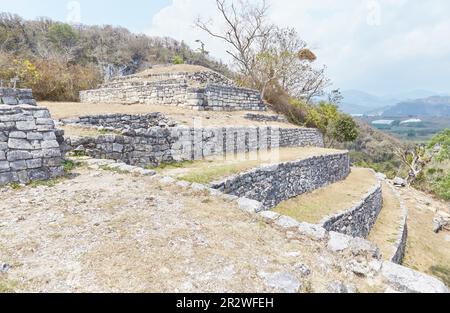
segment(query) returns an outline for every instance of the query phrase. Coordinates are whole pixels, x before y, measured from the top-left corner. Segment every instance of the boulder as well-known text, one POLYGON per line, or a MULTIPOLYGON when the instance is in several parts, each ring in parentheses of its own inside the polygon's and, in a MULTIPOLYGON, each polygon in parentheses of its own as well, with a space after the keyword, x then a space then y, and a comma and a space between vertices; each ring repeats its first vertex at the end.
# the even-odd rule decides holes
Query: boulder
POLYGON ((450 292, 443 282, 433 277, 427 275, 391 262, 385 261, 382 265, 381 273, 383 277, 391 287, 400 292, 415 293, 448 293, 450 292))
POLYGON ((405 187, 407 184, 407 182, 403 179, 399 177, 395 177, 393 181, 394 186, 405 187))

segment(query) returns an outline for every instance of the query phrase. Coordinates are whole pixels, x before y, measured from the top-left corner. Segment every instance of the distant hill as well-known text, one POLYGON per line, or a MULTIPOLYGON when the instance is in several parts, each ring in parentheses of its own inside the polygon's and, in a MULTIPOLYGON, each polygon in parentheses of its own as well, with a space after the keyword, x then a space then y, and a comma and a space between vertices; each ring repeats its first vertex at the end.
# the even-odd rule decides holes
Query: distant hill
POLYGON ((388 110, 400 103, 412 102, 417 101, 414 99, 422 99, 434 96, 449 96, 441 93, 425 90, 416 90, 384 96, 378 96, 359 90, 343 90, 342 94, 344 98, 340 106, 341 110, 349 114, 358 114, 381 115, 388 110))
POLYGON ((362 91, 356 90, 346 90, 341 92, 344 98, 340 106, 341 110, 349 114, 363 114, 370 111, 374 110, 378 108, 385 107, 396 103, 391 101, 362 91))
POLYGON ((431 97, 401 102, 385 110, 382 115, 385 116, 395 117, 408 116, 430 116, 443 117, 450 116, 450 96, 433 96, 431 97))

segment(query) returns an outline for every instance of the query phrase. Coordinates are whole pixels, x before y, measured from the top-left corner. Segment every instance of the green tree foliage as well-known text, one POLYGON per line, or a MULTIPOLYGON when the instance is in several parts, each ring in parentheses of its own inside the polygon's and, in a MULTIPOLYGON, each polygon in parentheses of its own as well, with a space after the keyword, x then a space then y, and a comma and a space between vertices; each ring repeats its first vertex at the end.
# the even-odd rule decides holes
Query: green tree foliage
POLYGON ((429 149, 439 149, 439 153, 436 156, 437 160, 442 161, 446 160, 450 160, 450 129, 446 129, 432 138, 428 146, 429 149))
POLYGON ((70 25, 61 23, 55 23, 49 27, 48 32, 48 37, 51 43, 59 50, 66 51, 77 44, 78 36, 74 29, 70 25))
POLYGON ((306 119, 306 125, 308 126, 317 128, 321 131, 325 138, 326 144, 329 147, 333 147, 337 143, 342 143, 354 141, 358 136, 358 127, 353 118, 340 112, 337 106, 333 104, 325 102, 322 102, 317 105, 310 105, 306 119))
POLYGON ((151 65, 178 62, 205 66, 229 76, 230 72, 226 66, 204 54, 194 51, 184 43, 170 38, 152 37, 139 34, 134 34, 122 27, 77 25, 73 26, 43 18, 31 21, 27 21, 16 15, 0 13, 0 79, 6 81, 15 76, 17 72, 27 68, 31 70, 27 72, 22 72, 19 86, 36 89, 36 95, 40 100, 47 99, 75 100, 80 89, 93 88, 100 82, 113 76, 131 74, 147 68, 151 65), (32 73, 31 64, 36 67, 37 74, 34 80, 28 75, 32 73), (55 71, 53 77, 46 71, 51 68, 55 71), (14 60, 18 60, 18 64, 14 64, 14 60), (63 93, 62 88, 68 88, 63 93), (84 78, 77 75, 85 75, 84 78))
POLYGON ((185 63, 183 57, 179 55, 175 55, 173 58, 173 64, 183 64, 185 63))

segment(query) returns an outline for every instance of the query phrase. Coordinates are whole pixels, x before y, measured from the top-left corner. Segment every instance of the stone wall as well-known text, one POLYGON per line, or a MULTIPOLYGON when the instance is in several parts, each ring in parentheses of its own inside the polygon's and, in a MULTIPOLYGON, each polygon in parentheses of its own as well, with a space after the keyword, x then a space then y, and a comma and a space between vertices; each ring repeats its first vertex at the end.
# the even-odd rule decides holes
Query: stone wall
POLYGON ((151 113, 147 114, 136 115, 128 114, 115 114, 93 115, 84 116, 73 118, 59 120, 64 125, 68 124, 73 125, 77 125, 85 127, 92 127, 109 129, 120 130, 128 130, 145 129, 153 127, 173 127, 177 125, 177 123, 167 118, 162 113, 151 113))
POLYGON ((0 104, 11 105, 26 104, 35 106, 36 102, 33 97, 32 90, 30 89, 22 89, 4 88, 0 88, 0 104))
POLYGON ((200 72, 196 73, 171 73, 146 76, 130 76, 117 78, 100 86, 97 90, 80 91, 80 98, 81 102, 92 103, 115 103, 134 104, 138 103, 158 105, 184 106, 198 110, 214 110, 218 111, 237 110, 245 110, 262 111, 266 109, 259 92, 255 90, 235 87, 233 83, 219 74, 212 72, 200 72))
POLYGON ((212 71, 200 71, 198 72, 182 72, 170 73, 150 74, 146 75, 141 73, 132 75, 116 77, 100 85, 99 88, 103 88, 120 87, 129 83, 145 81, 150 82, 158 82, 171 81, 175 83, 189 83, 195 85, 218 84, 225 86, 234 86, 234 82, 226 77, 216 72, 212 71))
POLYGON ((0 185, 2 185, 14 182, 21 183, 27 183, 33 180, 43 180, 58 176, 63 174, 62 160, 63 156, 60 145, 58 141, 62 141, 62 135, 61 131, 56 131, 48 110, 42 107, 26 105, 0 105, 0 185))
POLYGON ((264 209, 269 209, 273 208, 281 202, 288 199, 314 190, 328 185, 346 178, 350 172, 349 157, 347 152, 343 152, 330 155, 323 155, 292 162, 287 162, 269 166, 262 167, 237 175, 233 176, 221 181, 212 183, 211 187, 224 193, 236 196, 258 201, 263 204, 264 209))
POLYGON ((181 127, 165 128, 155 127, 147 129, 128 130, 121 135, 113 134, 94 137, 68 138, 67 143, 74 149, 95 158, 119 160, 131 165, 137 165, 141 166, 152 165, 156 166, 165 162, 201 159, 208 156, 221 155, 228 153, 259 151, 264 151, 280 147, 297 146, 323 146, 323 137, 316 129, 296 128, 290 130, 268 127, 237 127, 215 128, 195 128, 181 127))
POLYGON ((267 115, 259 114, 249 113, 245 115, 245 118, 249 120, 261 122, 288 122, 286 118, 284 116, 278 115, 267 115))
POLYGON ((402 264, 405 255, 408 233, 408 229, 407 222, 409 211, 400 195, 394 187, 390 186, 395 194, 399 201, 402 212, 400 223, 400 227, 399 232, 397 236, 397 239, 394 244, 393 254, 390 258, 391 261, 398 264, 402 264))
POLYGON ((323 227, 329 231, 334 231, 355 237, 367 238, 377 219, 383 205, 382 188, 379 182, 377 186, 373 187, 363 198, 359 203, 346 211, 324 219, 321 223, 323 227))

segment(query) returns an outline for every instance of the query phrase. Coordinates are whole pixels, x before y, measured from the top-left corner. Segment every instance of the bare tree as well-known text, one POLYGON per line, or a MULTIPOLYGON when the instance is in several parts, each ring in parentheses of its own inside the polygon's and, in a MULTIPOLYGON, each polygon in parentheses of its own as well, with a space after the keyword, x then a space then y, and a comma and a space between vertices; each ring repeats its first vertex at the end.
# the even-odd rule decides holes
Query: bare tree
POLYGON ((395 147, 394 149, 395 153, 399 158, 404 166, 406 166, 408 172, 408 176, 406 180, 408 184, 412 184, 419 176, 423 171, 428 164, 433 160, 434 156, 440 152, 440 149, 434 149, 430 151, 427 151, 426 147, 422 145, 412 145, 405 147, 395 147))
POLYGON ((214 31, 211 21, 205 22, 200 19, 196 19, 196 25, 210 35, 226 42, 231 49, 226 50, 237 66, 243 84, 261 91, 263 98, 269 86, 277 85, 284 89, 290 96, 304 99, 309 102, 312 98, 323 94, 323 89, 330 83, 325 74, 325 68, 317 69, 311 65, 317 59, 313 52, 306 48, 306 44, 293 28, 282 28, 274 26, 267 18, 268 7, 265 1, 255 4, 243 0, 235 1, 228 5, 225 0, 216 0, 217 8, 225 22, 225 28, 221 31, 214 31))
POLYGON ((265 38, 269 36, 273 26, 267 22, 267 16, 268 6, 264 0, 258 4, 253 4, 248 1, 241 0, 236 3, 232 2, 231 5, 227 5, 225 0, 216 0, 217 8, 225 22, 225 28, 222 32, 218 33, 213 30, 211 25, 211 21, 206 22, 200 19, 196 19, 196 26, 203 30, 213 37, 221 39, 228 43, 232 49, 226 51, 234 60, 240 72, 252 79, 254 84, 258 81, 254 70, 258 48, 258 44, 265 38))

